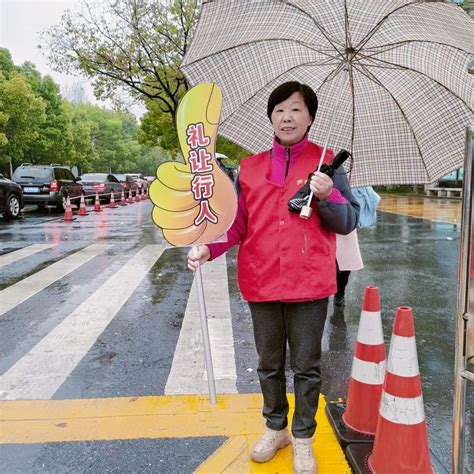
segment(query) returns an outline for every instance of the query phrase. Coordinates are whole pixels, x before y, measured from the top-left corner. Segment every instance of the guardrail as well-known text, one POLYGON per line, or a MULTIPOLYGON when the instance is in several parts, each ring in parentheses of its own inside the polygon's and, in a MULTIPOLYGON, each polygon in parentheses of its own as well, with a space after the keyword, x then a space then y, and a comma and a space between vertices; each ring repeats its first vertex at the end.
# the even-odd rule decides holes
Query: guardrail
POLYGON ((425 192, 426 196, 449 197, 447 198, 455 197, 462 198, 462 188, 449 188, 433 186, 425 186, 425 192))

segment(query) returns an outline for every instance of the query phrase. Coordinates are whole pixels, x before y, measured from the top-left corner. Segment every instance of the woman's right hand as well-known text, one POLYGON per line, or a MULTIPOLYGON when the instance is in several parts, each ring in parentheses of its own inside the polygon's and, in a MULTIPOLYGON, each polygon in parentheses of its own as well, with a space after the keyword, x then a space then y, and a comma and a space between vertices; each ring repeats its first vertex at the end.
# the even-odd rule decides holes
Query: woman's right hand
POLYGON ((188 254, 187 259, 187 266, 191 271, 195 272, 199 266, 205 263, 211 256, 211 254, 208 245, 199 245, 201 246, 191 248, 188 254))

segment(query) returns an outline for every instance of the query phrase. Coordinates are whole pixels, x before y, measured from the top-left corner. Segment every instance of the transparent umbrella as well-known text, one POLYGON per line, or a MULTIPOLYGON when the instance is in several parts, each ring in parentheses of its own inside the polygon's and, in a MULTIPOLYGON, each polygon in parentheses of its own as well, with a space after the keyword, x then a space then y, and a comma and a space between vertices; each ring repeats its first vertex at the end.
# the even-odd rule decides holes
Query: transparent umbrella
POLYGON ((219 134, 254 152, 269 148, 273 132, 266 115, 266 105, 270 92, 281 83, 294 80, 310 85, 318 94, 319 108, 310 135, 311 139, 336 151, 343 149, 351 150, 354 160, 351 175, 351 186, 423 183, 432 182, 463 165, 464 128, 473 118, 473 77, 467 73, 467 66, 474 50, 474 21, 458 6, 451 3, 401 0, 380 1, 355 0, 215 0, 204 2, 195 34, 181 68, 190 85, 206 81, 216 82, 222 89, 224 99, 219 134))

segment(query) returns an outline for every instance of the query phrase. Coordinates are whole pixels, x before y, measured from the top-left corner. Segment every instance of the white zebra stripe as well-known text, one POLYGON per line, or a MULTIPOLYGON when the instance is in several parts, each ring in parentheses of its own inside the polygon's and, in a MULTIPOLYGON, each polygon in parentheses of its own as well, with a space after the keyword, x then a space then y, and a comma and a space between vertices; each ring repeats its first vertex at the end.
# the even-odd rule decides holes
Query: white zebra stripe
POLYGON ((417 355, 415 336, 409 337, 400 336, 393 334, 391 340, 390 349, 387 364, 387 370, 394 375, 409 377, 419 375, 419 369, 417 355))
POLYGON ((95 292, 4 374, 0 378, 0 399, 10 400, 23 399, 50 399, 89 350, 100 335, 132 294, 163 252, 162 245, 147 245, 134 256, 95 292))
POLYGON ((357 337, 357 341, 369 345, 379 345, 384 343, 383 333, 381 321, 381 316, 380 312, 370 312, 362 310, 361 315, 357 337))
MULTIPOLYGON (((226 254, 202 266, 204 289, 212 359, 217 393, 237 393, 235 357, 227 275, 226 254)), ((165 395, 197 393, 208 393, 208 386, 200 322, 199 310, 195 283, 193 283, 172 364, 165 388, 165 395)))
POLYGON ((34 254, 50 248, 55 246, 58 244, 33 244, 18 250, 10 252, 4 255, 0 255, 0 267, 2 267, 28 257, 34 254))
POLYGON ((397 397, 383 392, 382 395, 379 412, 382 417, 393 423, 407 425, 417 425, 425 420, 423 401, 422 395, 412 398, 407 398, 397 397))
POLYGON ((378 362, 368 362, 354 357, 352 366, 351 375, 352 378, 362 383, 373 385, 380 385, 384 382, 385 368, 386 366, 385 361, 378 362))
POLYGON ((75 270, 90 260, 110 247, 110 245, 102 244, 93 244, 61 260, 50 265, 46 268, 8 287, 0 292, 0 316, 34 295, 53 283, 75 270))

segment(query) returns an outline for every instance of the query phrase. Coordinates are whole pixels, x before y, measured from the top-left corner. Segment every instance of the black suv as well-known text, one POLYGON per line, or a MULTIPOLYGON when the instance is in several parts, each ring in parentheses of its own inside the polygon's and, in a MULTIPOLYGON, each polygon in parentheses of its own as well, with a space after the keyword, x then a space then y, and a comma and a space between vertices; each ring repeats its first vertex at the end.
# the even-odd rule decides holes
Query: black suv
POLYGON ((15 183, 3 176, 3 174, 0 174, 0 211, 4 214, 5 218, 17 218, 20 214, 20 212, 23 207, 22 191, 21 186, 15 183))
POLYGON ((43 207, 48 204, 56 206, 60 210, 64 210, 68 196, 73 203, 74 200, 78 206, 83 188, 70 170, 66 167, 58 164, 42 165, 22 164, 13 173, 12 180, 20 185, 23 190, 23 197, 25 204, 35 204, 39 207, 43 207))

